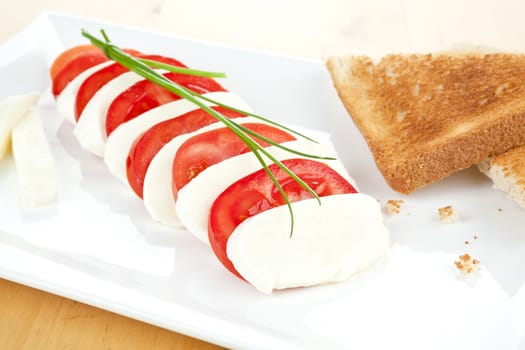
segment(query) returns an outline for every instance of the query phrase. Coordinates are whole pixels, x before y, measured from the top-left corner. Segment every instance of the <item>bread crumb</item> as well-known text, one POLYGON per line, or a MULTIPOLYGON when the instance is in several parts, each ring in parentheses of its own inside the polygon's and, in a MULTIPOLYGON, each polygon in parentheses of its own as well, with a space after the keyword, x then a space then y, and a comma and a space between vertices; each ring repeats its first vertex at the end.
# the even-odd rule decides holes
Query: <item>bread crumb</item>
POLYGON ((449 206, 442 207, 438 209, 438 212, 440 221, 447 223, 451 223, 456 222, 459 217, 459 216, 456 210, 451 205, 447 205, 449 206))
POLYGON ((473 259, 469 254, 466 254, 459 256, 459 261, 455 261, 454 263, 457 269, 464 275, 472 274, 478 272, 480 268, 479 263, 480 265, 480 261, 476 259, 473 259))
POLYGON ((401 205, 404 203, 404 200, 388 200, 386 204, 385 209, 386 213, 391 214, 399 214, 400 212, 401 205))

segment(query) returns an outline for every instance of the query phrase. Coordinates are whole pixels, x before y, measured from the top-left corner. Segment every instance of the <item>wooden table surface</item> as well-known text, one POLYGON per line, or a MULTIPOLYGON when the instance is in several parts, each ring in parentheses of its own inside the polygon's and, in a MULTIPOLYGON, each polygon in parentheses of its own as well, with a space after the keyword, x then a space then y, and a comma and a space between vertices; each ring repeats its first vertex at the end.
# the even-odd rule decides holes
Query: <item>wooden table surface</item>
POLYGON ((122 316, 81 303, 2 279, 0 279, 0 349, 7 349, 147 349, 173 349, 202 350, 223 349, 214 345, 122 316))
MULTIPOLYGON (((42 10, 58 11, 201 39, 240 46, 309 57, 322 58, 331 53, 366 50, 370 54, 402 48, 415 51, 434 49, 451 38, 458 42, 474 42, 482 45, 504 47, 518 47, 523 37, 522 32, 509 32, 508 36, 498 37, 490 28, 496 26, 503 30, 521 22, 521 11, 511 11, 511 1, 501 1, 497 6, 505 16, 491 16, 490 5, 473 0, 465 0, 461 7, 455 0, 443 0, 432 4, 416 0, 374 1, 322 0, 269 0, 265 1, 217 0, 184 1, 140 0, 131 2, 124 0, 101 0, 79 1, 57 0, 0 1, 0 13, 4 14, 0 28, 0 44, 19 31, 42 10), (469 25, 464 24, 470 18, 469 25)), ((8 281, 0 279, 0 349, 198 349, 202 350, 219 349, 216 346, 109 312, 8 281)))

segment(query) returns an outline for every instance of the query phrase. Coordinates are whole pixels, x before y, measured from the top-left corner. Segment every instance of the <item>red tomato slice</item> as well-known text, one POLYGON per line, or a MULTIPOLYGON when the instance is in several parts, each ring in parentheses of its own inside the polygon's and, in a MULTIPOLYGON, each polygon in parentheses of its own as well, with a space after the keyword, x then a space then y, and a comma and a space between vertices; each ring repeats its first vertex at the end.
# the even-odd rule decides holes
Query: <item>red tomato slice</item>
MULTIPOLYGON (((66 51, 57 57, 51 67, 50 72, 52 79, 52 93, 57 97, 69 83, 72 80, 81 73, 87 69, 108 60, 103 51, 96 47, 91 45, 84 45, 75 47, 66 51)), ((132 55, 136 55, 140 52, 129 49, 124 49, 122 50, 132 55)))
MULTIPOLYGON (((143 80, 138 82, 120 94, 111 104, 108 110, 106 121, 106 130, 108 137, 112 131, 122 123, 128 121, 145 112, 153 108, 166 103, 180 99, 180 97, 157 85, 147 80, 143 80)), ((218 91, 226 91, 221 85, 211 78, 188 75, 169 72, 163 75, 167 78, 199 94, 218 91)))
POLYGON ((54 61, 51 66, 50 70, 50 74, 52 81, 56 77, 59 72, 68 64, 79 56, 89 52, 101 51, 97 47, 87 44, 89 45, 82 45, 73 47, 61 53, 54 61))
MULTIPOLYGON (((173 178, 172 176, 174 194, 202 171, 208 167, 221 161, 250 151, 247 145, 232 131, 228 127, 216 129, 194 136, 183 143, 177 151, 173 164, 173 178)), ((294 140, 296 139, 287 132, 271 125, 256 123, 245 123, 243 126, 277 143, 281 143, 294 140)), ((259 144, 264 147, 270 146, 267 142, 256 139, 259 144)))
MULTIPOLYGON (((191 132, 218 121, 202 109, 196 109, 180 116, 158 123, 149 129, 136 139, 129 153, 127 160, 127 176, 129 184, 137 195, 141 198, 143 197, 143 187, 145 174, 152 159, 164 145, 177 136, 191 132)), ((210 107, 228 118, 234 119, 245 115, 227 109, 222 107, 215 106, 210 107)))
MULTIPOLYGON (((208 230, 211 247, 220 261, 229 271, 242 278, 236 270, 226 254, 227 242, 234 229, 247 218, 274 207, 286 204, 279 192, 265 171, 262 169, 239 180, 231 185, 217 197, 210 210, 208 230)), ((308 159, 289 159, 282 162, 313 189, 320 197, 325 196, 348 193, 355 193, 356 191, 352 185, 334 170, 322 163, 308 159)), ((291 202, 312 198, 311 194, 306 191, 282 170, 273 163, 269 168, 280 183, 291 202)))
MULTIPOLYGON (((118 63, 115 63, 94 73, 84 81, 80 87, 76 97, 75 112, 75 118, 77 122, 85 106, 96 92, 104 85, 111 80, 124 73, 130 71, 118 63)), ((155 60, 155 61, 181 67, 186 67, 184 64, 174 59, 156 55, 138 55, 137 57, 146 59, 155 60)))
POLYGON ((54 96, 58 96, 63 90, 74 78, 85 70, 96 65, 108 60, 104 53, 95 47, 96 50, 86 51, 78 55, 71 61, 64 66, 56 75, 52 82, 52 91, 54 96))

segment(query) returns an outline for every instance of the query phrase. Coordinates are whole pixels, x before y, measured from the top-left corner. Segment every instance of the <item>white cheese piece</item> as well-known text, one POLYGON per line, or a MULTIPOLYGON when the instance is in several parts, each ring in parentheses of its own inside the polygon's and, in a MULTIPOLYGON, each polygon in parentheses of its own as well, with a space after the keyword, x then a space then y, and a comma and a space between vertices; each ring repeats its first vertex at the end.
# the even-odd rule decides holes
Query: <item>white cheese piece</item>
POLYGON ((97 91, 86 105, 74 129, 74 133, 81 146, 85 149, 101 157, 104 155, 104 150, 107 138, 106 133, 106 118, 109 107, 115 98, 125 90, 144 78, 133 72, 127 72, 108 82, 97 91))
POLYGON ((39 93, 32 93, 28 94, 12 96, 6 98, 0 102, 0 160, 4 157, 8 150, 10 141, 11 130, 26 114, 29 108, 37 103, 39 97, 39 93))
MULTIPOLYGON (((177 215, 184 226, 200 240, 208 244, 208 222, 209 210, 217 197, 221 193, 235 181, 262 168, 256 157, 251 152, 233 157, 208 167, 194 178, 179 191, 175 206, 177 215)), ((302 139, 283 143, 282 145, 308 154, 328 156, 334 155, 329 147, 302 139)), ((304 158, 274 146, 266 148, 276 159, 281 160, 293 158, 304 158)), ((355 183, 347 174, 341 162, 337 160, 323 161, 354 185, 355 183)))
POLYGON ((73 79, 62 91, 58 96, 56 100, 57 108, 59 112, 65 119, 74 124, 76 123, 75 116, 76 97, 80 87, 88 77, 89 77, 94 73, 107 66, 114 63, 113 61, 107 61, 89 68, 82 72, 73 79))
POLYGON ((34 111, 30 111, 12 130, 12 150, 18 176, 20 204, 22 208, 29 208, 51 204, 57 200, 58 188, 56 170, 50 148, 39 116, 34 111))
MULTIPOLYGON (((111 173, 125 184, 129 186, 127 178, 126 162, 129 153, 135 140, 144 132, 156 124, 161 122, 187 113, 198 108, 195 104, 184 99, 181 99, 158 106, 125 123, 122 124, 113 131, 107 140, 104 156, 104 160, 111 173)), ((234 94, 227 92, 213 92, 202 95, 234 107, 250 112, 251 110, 247 104, 241 98, 234 94)), ((207 101, 203 103, 210 105, 207 101)))
POLYGON ((362 194, 346 194, 323 197, 321 207, 314 198, 293 203, 295 222, 293 235, 290 239, 290 218, 287 206, 276 207, 246 219, 234 231, 227 242, 227 254, 238 272, 257 289, 264 293, 270 293, 275 289, 282 289, 342 281, 378 260, 388 248, 388 232, 383 222, 379 203, 372 197, 362 194))
MULTIPOLYGON (((204 132, 223 127, 225 125, 221 123, 214 123, 191 133, 184 134, 173 139, 164 146, 161 149, 152 160, 148 168, 144 179, 143 198, 146 209, 153 219, 167 225, 178 227, 183 227, 177 214, 175 208, 176 199, 173 194, 172 187, 172 166, 176 153, 179 148, 185 141, 194 136, 204 132)), ((237 123, 249 123, 260 122, 259 120, 252 117, 236 118, 237 123)))

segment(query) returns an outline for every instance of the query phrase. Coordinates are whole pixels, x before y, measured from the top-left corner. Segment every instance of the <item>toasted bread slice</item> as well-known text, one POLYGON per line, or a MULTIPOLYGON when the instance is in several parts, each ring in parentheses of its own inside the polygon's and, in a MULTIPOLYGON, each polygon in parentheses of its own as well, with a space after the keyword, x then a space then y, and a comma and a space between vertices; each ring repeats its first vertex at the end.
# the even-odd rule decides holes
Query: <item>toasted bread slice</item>
POLYGON ((375 64, 371 58, 363 56, 335 57, 328 59, 327 65, 339 95, 348 111, 369 145, 379 169, 390 186, 401 193, 410 193, 416 189, 441 179, 452 173, 478 163, 490 156, 502 153, 511 148, 525 143, 525 55, 509 54, 432 54, 414 55, 388 55, 375 64))
POLYGON ((517 202, 521 207, 525 208, 525 146, 521 146, 512 149, 502 154, 487 159, 479 164, 478 165, 479 169, 495 182, 493 187, 507 192, 507 197, 517 202))

